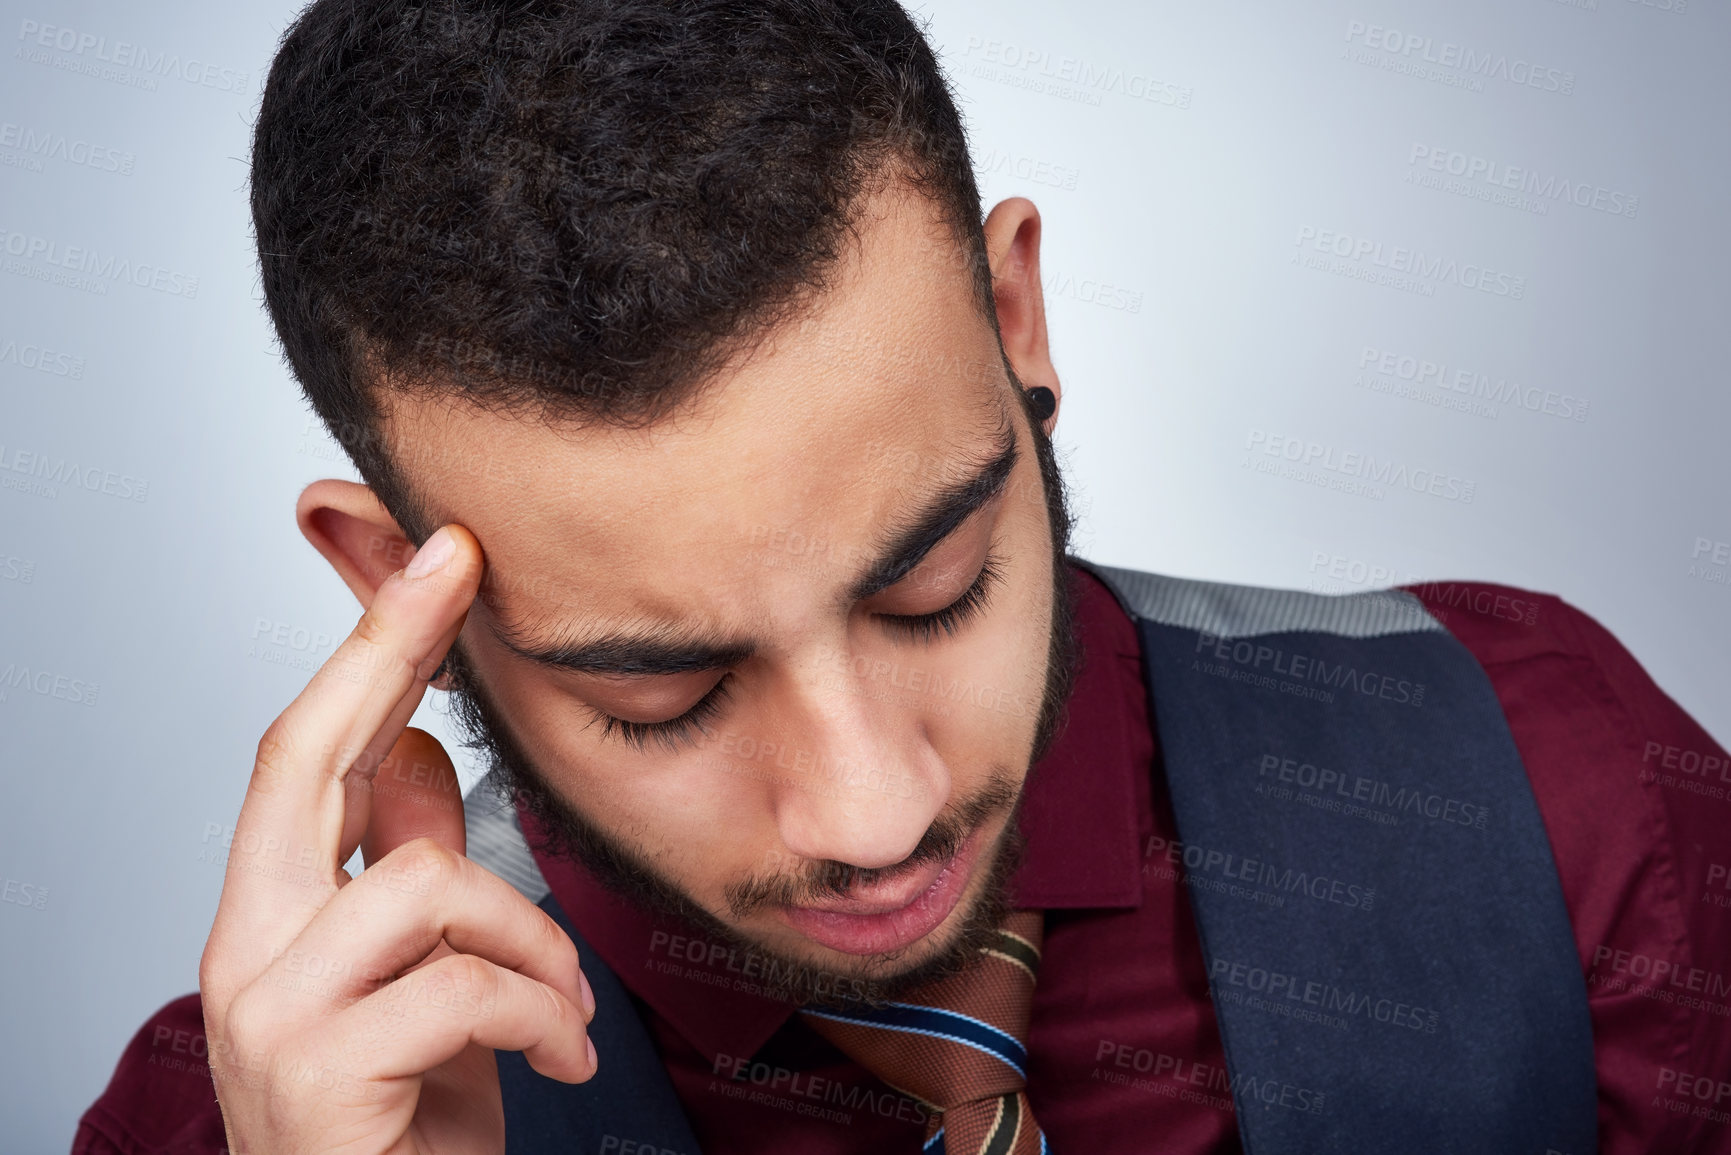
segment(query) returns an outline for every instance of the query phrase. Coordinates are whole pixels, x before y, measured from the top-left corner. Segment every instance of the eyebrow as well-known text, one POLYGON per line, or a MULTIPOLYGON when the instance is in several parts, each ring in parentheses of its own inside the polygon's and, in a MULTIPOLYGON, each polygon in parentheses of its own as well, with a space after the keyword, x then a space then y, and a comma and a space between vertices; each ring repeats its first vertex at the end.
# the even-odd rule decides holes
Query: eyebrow
POLYGON ((1019 458, 1014 426, 1004 421, 989 459, 969 478, 938 491, 915 516, 898 529, 890 531, 878 555, 849 589, 849 598, 861 601, 897 583, 921 563, 928 553, 1004 490, 1019 458))
MULTIPOLYGON (((692 634, 672 626, 656 625, 634 630, 628 628, 586 643, 535 645, 496 621, 488 626, 501 645, 517 656, 537 664, 578 673, 617 676, 665 676, 722 669, 739 664, 754 654, 756 646, 747 641, 692 634)), ((1014 427, 1006 420, 991 451, 992 456, 968 478, 937 491, 919 511, 886 534, 877 555, 848 589, 847 597, 857 602, 885 590, 907 576, 931 551, 1004 490, 1019 458, 1014 427)))
POLYGON ((734 666, 752 655, 755 649, 751 644, 717 639, 682 637, 668 629, 652 627, 642 631, 621 631, 588 643, 531 646, 514 639, 509 632, 496 625, 491 630, 504 647, 521 658, 550 667, 580 673, 619 676, 663 676, 707 671, 734 666))

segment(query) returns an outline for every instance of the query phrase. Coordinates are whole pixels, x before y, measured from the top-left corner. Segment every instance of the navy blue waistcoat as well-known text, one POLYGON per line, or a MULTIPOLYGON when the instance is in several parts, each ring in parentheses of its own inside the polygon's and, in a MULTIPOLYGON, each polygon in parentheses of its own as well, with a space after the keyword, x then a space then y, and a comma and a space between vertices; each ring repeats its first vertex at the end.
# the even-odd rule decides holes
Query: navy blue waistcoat
MULTIPOLYGON (((1585 985, 1547 836, 1501 708, 1479 663, 1408 593, 1380 592, 1338 597, 1182 580, 1092 565, 1137 625, 1179 840, 1151 850, 1149 868, 1181 871, 1196 915, 1242 1140, 1251 1155, 1373 1151, 1589 1155, 1596 1150, 1596 1091, 1585 985)), ((574 1087, 538 1076, 517 1053, 499 1053, 510 1155, 698 1155, 698 1147, 632 998, 558 908, 525 845, 514 814, 480 788, 466 802, 471 855, 551 912, 577 943, 599 1004, 593 1031, 603 1060, 595 1080, 574 1087)))

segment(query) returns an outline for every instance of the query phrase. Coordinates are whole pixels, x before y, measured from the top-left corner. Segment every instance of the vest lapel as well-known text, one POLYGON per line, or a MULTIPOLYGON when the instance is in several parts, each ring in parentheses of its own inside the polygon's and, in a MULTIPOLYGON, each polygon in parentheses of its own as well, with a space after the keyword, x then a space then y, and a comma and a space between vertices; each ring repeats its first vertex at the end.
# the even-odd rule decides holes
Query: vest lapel
POLYGON ((536 1073, 520 1052, 496 1052, 506 1121, 507 1155, 617 1155, 621 1152, 640 1152, 646 1155, 700 1155, 699 1148, 653 1042, 624 986, 569 920, 545 885, 525 842, 513 808, 500 803, 484 783, 464 798, 469 856, 507 880, 549 914, 573 940, 597 1002, 596 1014, 590 1028, 600 1059, 597 1074, 585 1084, 565 1084, 536 1073))

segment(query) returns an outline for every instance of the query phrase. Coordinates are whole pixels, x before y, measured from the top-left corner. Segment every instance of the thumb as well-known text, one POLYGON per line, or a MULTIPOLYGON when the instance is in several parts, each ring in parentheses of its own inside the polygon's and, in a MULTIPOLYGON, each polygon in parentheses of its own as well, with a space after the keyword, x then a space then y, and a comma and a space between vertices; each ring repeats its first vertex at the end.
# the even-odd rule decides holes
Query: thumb
POLYGON ((435 736, 415 727, 406 727, 371 780, 371 796, 366 828, 359 846, 368 867, 402 844, 420 837, 429 838, 461 854, 466 852, 466 835, 461 791, 452 761, 435 736))

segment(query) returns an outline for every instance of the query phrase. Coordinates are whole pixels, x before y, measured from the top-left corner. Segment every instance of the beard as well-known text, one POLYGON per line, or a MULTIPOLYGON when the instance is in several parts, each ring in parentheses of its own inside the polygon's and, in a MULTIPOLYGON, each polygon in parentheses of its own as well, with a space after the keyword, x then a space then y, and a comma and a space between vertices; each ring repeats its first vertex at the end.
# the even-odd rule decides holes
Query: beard
POLYGON ((1051 541, 1051 624, 1041 702, 1027 764, 1017 774, 1007 765, 994 766, 983 788, 939 813, 907 858, 887 868, 862 868, 832 860, 809 862, 803 870, 732 882, 724 890, 730 912, 737 919, 767 907, 838 897, 860 883, 907 873, 920 865, 949 860, 969 835, 1001 815, 1004 829, 979 860, 984 877, 978 895, 952 916, 958 924, 948 945, 926 961, 905 965, 905 950, 874 956, 851 973, 817 966, 764 946, 700 905, 631 848, 589 820, 556 791, 515 740, 503 714, 475 673, 459 642, 453 644, 442 669, 449 674, 451 712, 467 733, 466 744, 489 768, 483 785, 531 815, 545 835, 541 851, 578 862, 608 889, 644 909, 682 921, 692 931, 752 956, 755 981, 769 996, 799 1005, 830 1006, 891 1001, 922 984, 959 972, 989 940, 1011 909, 1009 885, 1025 849, 1018 819, 1029 776, 1054 739, 1082 657, 1074 630, 1074 577, 1065 559, 1072 522, 1052 443, 1026 408, 1026 390, 1010 375, 1027 414, 1043 488, 1051 541))

